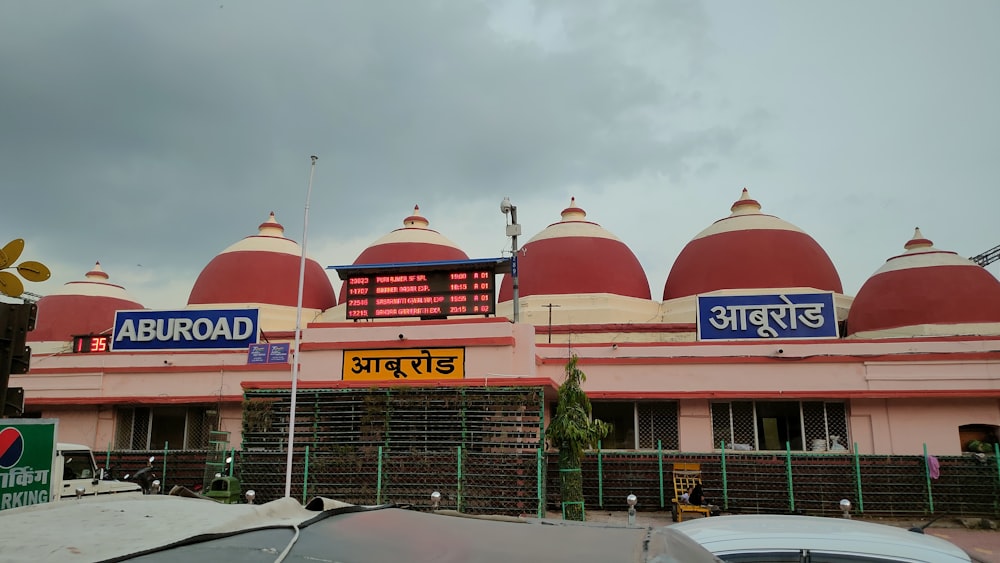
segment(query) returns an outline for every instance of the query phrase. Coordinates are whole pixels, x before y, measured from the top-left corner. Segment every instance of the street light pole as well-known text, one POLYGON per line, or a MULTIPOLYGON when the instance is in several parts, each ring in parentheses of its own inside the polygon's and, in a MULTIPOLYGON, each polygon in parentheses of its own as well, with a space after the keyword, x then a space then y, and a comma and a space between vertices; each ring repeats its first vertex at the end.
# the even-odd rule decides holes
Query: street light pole
POLYGON ((506 215, 510 214, 511 222, 506 228, 506 234, 511 237, 512 243, 511 251, 512 253, 512 260, 511 264, 512 270, 513 304, 513 323, 519 323, 519 289, 517 255, 518 253, 517 238, 521 233, 521 227, 517 220, 517 207, 511 204, 509 197, 505 197, 501 203, 501 211, 506 215))
POLYGON ((294 347, 292 362, 291 395, 287 448, 285 497, 291 497, 291 485, 294 438, 296 414, 298 369, 300 360, 301 326, 304 286, 309 208, 315 168, 318 156, 311 156, 311 165, 306 199, 305 203, 298 286, 294 347))

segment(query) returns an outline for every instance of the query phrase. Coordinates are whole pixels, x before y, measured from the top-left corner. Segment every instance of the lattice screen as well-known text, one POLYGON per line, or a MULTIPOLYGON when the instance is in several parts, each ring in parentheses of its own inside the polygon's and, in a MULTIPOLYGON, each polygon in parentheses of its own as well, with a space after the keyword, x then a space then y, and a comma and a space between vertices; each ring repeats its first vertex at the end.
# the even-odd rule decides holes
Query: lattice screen
MULTIPOLYGON (((799 403, 803 436, 803 449, 809 451, 845 451, 850 449, 848 436, 845 404, 837 402, 810 401, 799 403)), ((746 401, 712 403, 711 407, 714 447, 719 448, 724 440, 728 450, 759 450, 759 442, 757 436, 757 419, 754 402, 746 401)))
MULTIPOLYGON (((151 425, 169 424, 170 418, 162 417, 157 421, 157 407, 118 408, 115 435, 115 450, 145 450, 150 448, 151 425)), ((208 434, 218 426, 218 411, 201 406, 187 407, 184 413, 184 426, 169 427, 171 434, 176 434, 176 439, 171 438, 170 447, 174 449, 202 449, 208 447, 208 434)), ((162 426, 157 426, 157 431, 163 431, 162 426)))
POLYGON ((676 402, 639 402, 636 406, 638 426, 638 449, 656 449, 660 442, 663 449, 674 450, 679 449, 678 407, 676 402))

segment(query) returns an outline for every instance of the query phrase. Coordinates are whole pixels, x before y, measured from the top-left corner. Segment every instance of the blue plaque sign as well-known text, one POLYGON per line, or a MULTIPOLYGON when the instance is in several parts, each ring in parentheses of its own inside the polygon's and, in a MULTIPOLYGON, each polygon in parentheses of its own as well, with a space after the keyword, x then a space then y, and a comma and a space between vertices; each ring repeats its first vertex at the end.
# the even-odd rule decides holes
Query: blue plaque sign
POLYGON ((155 311, 145 310, 116 312, 113 334, 112 351, 119 351, 245 349, 258 340, 258 309, 212 310, 191 309, 174 311, 155 311))
POLYGON ((289 359, 290 345, 287 343, 274 343, 269 344, 268 355, 268 363, 288 363, 289 359))
POLYGON ((290 348, 289 343, 260 343, 249 345, 247 364, 288 363, 290 348))
POLYGON ((832 293, 797 294, 698 296, 698 340, 711 340, 837 338, 839 333, 832 293))
POLYGON ((268 353, 268 344, 258 343, 249 345, 247 364, 262 364, 267 363, 268 353))

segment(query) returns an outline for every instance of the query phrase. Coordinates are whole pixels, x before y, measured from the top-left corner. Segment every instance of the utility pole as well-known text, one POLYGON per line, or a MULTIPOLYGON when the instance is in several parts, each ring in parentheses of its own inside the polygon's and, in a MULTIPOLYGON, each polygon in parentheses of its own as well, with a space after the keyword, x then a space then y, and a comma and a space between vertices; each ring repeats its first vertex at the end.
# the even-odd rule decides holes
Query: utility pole
POLYGON ((304 208, 303 233, 301 248, 297 295, 296 318, 294 341, 294 352, 292 358, 292 367, 289 424, 288 428, 286 466, 285 497, 290 498, 293 462, 296 416, 298 375, 301 352, 301 325, 307 245, 308 221, 311 195, 316 164, 318 157, 314 155, 310 157, 311 161, 308 185, 304 208))

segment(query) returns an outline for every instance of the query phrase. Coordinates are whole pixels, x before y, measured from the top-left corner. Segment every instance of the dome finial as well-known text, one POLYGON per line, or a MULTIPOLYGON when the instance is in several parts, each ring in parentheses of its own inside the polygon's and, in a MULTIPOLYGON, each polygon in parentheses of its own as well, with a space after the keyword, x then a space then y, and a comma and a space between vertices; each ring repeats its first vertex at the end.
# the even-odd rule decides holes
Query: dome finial
POLYGON ((403 221, 404 228, 420 228, 425 229, 429 227, 429 222, 420 212, 419 205, 415 205, 411 216, 406 217, 403 221))
POLYGON ((98 260, 92 270, 88 271, 85 275, 85 279, 102 279, 104 280, 109 279, 109 275, 104 271, 99 261, 98 260))
POLYGON ((933 242, 922 235, 919 227, 916 227, 913 236, 904 246, 907 251, 915 249, 929 248, 933 246, 933 242))
POLYGON ((744 187, 740 197, 731 207, 731 216, 751 214, 759 214, 761 210, 760 204, 749 196, 748 188, 744 187))
POLYGON ((258 235, 263 236, 272 236, 283 237, 284 229, 282 225, 277 222, 274 211, 271 211, 267 220, 259 225, 259 230, 258 235))
POLYGON ((575 197, 571 197, 570 205, 561 212, 561 217, 563 222, 570 221, 583 221, 586 217, 586 211, 576 205, 575 197))

